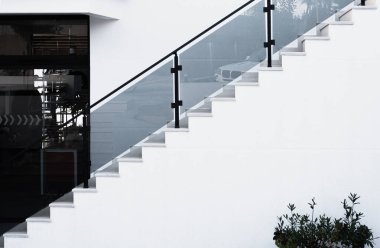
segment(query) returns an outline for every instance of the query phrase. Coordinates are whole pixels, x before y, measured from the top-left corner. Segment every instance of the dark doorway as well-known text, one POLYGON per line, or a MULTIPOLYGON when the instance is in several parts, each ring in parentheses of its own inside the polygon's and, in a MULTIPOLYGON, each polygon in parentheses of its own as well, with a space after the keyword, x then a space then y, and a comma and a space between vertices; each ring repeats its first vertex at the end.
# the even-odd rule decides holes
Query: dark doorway
POLYGON ((2 15, 0 19, 0 200, 0 234, 19 223, 80 183, 89 147, 86 143, 82 119, 75 119, 63 128, 56 128, 65 123, 89 105, 90 80, 89 53, 89 17, 85 15, 2 15))

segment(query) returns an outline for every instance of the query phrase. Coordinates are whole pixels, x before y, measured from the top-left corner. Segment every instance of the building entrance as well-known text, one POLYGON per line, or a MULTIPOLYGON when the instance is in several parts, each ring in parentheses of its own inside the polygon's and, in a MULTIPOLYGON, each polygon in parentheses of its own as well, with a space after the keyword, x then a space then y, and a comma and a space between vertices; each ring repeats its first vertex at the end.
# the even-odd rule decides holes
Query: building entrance
POLYGON ((67 122, 89 105, 90 80, 89 73, 89 17, 84 15, 5 15, 0 17, 0 200, 0 233, 3 233, 32 214, 45 207, 52 201, 68 191, 81 182, 84 169, 88 164, 89 141, 84 132, 87 128, 81 118, 67 122))

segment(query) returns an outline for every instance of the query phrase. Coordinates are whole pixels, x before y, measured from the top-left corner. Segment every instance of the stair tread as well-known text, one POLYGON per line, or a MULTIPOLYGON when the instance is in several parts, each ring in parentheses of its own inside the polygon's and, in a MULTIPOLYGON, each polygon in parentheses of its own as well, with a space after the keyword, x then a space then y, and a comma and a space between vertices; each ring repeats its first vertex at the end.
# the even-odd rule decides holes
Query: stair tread
POLYGON ((135 146, 130 148, 129 152, 122 157, 117 159, 119 160, 118 161, 124 162, 133 161, 133 162, 137 161, 141 161, 142 159, 142 148, 139 146, 135 146))
POLYGON ((281 51, 280 54, 286 56, 305 56, 306 54, 306 52, 300 51, 281 51))
POLYGON ((45 208, 39 211, 30 217, 25 220, 28 222, 50 222, 50 208, 48 207, 45 208))
POLYGON ((22 238, 26 238, 28 237, 27 230, 27 223, 25 222, 23 222, 13 228, 7 232, 2 235, 5 237, 22 238))
POLYGON ((73 189, 72 191, 76 193, 95 193, 97 192, 96 185, 96 179, 94 178, 90 178, 88 182, 89 183, 89 187, 88 188, 84 188, 83 185, 83 183, 73 189))
POLYGON ((273 67, 260 67, 260 71, 283 71, 283 67, 275 66, 271 66, 273 67))
POLYGON ((357 5, 359 6, 353 6, 352 9, 361 9, 366 10, 368 9, 372 10, 373 9, 377 9, 377 5, 369 5, 363 6, 357 5))
POLYGON ((142 146, 146 146, 161 147, 165 146, 165 136, 164 132, 160 132, 162 133, 154 134, 150 135, 149 137, 146 141, 142 143, 142 146))
POLYGON ((305 40, 330 40, 330 37, 329 36, 325 36, 311 35, 305 35, 300 37, 302 38, 300 39, 305 40))
POLYGON ((212 116, 212 111, 211 102, 209 101, 205 101, 203 105, 197 108, 188 110, 186 114, 189 117, 199 117, 208 116, 212 116))
POLYGON ((239 81, 231 83, 232 85, 237 86, 257 86, 260 84, 257 82, 249 82, 241 80, 242 81, 239 81))
POLYGON ((329 22, 328 25, 354 25, 354 22, 352 21, 331 21, 333 22, 329 22))
POLYGON ((184 131, 188 130, 188 119, 186 118, 182 118, 181 120, 180 118, 179 125, 180 127, 179 128, 175 128, 175 124, 174 121, 170 122, 167 126, 166 131, 181 131, 178 129, 182 129, 180 130, 184 131))
POLYGON ((119 177, 119 167, 117 162, 113 162, 110 166, 107 167, 102 170, 98 171, 95 172, 95 176, 98 177, 119 177))
POLYGON ((58 199, 52 203, 49 204, 49 207, 74 207, 73 198, 73 193, 71 192, 69 192, 58 199))

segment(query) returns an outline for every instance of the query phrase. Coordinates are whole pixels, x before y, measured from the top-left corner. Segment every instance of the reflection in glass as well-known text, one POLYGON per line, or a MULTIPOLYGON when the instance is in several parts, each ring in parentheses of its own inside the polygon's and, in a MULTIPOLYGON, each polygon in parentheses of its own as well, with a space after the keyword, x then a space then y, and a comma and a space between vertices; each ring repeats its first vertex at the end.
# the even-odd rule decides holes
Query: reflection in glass
POLYGON ((32 16, 14 15, 12 16, 0 16, 0 196, 2 200, 0 207, 0 234, 47 205, 58 197, 70 190, 83 180, 83 169, 87 163, 85 159, 88 152, 88 147, 83 137, 84 130, 82 118, 71 121, 65 128, 57 128, 89 105, 89 94, 90 84, 89 80, 88 37, 88 16, 32 16))

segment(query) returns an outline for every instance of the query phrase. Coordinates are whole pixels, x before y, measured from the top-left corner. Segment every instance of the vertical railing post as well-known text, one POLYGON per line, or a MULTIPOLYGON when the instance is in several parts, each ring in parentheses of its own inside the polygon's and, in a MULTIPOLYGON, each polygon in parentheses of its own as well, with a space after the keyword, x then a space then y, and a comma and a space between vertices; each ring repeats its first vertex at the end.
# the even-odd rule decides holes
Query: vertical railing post
POLYGON ((90 166, 91 168, 90 149, 90 139, 89 141, 90 134, 89 115, 89 110, 85 110, 85 112, 83 116, 83 150, 84 154, 83 173, 83 187, 85 188, 89 188, 90 170, 91 172, 90 166))
POLYGON ((275 7, 272 3, 271 5, 271 0, 267 0, 266 2, 266 6, 263 9, 264 13, 266 13, 267 19, 266 23, 267 25, 267 40, 268 41, 264 42, 264 47, 267 48, 267 65, 268 67, 272 67, 272 45, 275 45, 275 41, 276 40, 272 39, 272 12, 275 8, 275 7))
POLYGON ((183 104, 181 100, 179 100, 179 71, 182 71, 182 67, 183 66, 179 65, 179 60, 177 52, 176 53, 175 51, 174 56, 173 68, 171 68, 171 73, 173 74, 174 80, 174 101, 171 105, 172 110, 174 107, 174 116, 175 128, 179 128, 180 127, 179 122, 180 111, 180 107, 183 104))
POLYGON ((365 5, 365 0, 361 0, 361 6, 365 6, 366 4, 365 5))

